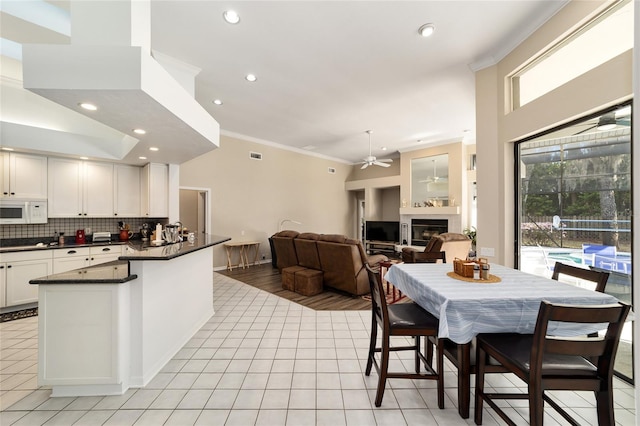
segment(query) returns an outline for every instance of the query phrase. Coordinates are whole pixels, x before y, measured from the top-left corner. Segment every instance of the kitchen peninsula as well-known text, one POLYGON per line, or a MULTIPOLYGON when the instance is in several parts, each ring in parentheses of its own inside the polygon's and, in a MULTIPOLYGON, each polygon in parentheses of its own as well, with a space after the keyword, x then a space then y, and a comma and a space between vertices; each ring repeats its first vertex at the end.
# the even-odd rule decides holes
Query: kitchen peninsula
POLYGON ((52 396, 118 395, 124 393, 128 388, 145 386, 175 354, 213 316, 213 246, 228 241, 227 237, 209 235, 200 237, 193 243, 183 242, 155 247, 133 242, 129 251, 117 261, 31 280, 30 284, 39 284, 39 327, 38 384, 52 386, 52 396))

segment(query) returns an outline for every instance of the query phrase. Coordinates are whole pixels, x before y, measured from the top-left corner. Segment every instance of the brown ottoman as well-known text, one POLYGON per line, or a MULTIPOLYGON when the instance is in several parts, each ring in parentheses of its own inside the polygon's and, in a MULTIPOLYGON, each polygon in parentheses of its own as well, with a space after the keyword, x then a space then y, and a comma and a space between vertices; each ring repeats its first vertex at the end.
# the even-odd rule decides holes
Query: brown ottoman
POLYGON ((291 266, 282 269, 282 287, 286 290, 295 291, 295 273, 301 271, 305 270, 306 268, 299 266, 291 266))
POLYGON ((305 296, 312 296, 321 293, 323 290, 323 275, 322 271, 310 269, 306 269, 295 272, 295 292, 305 296))

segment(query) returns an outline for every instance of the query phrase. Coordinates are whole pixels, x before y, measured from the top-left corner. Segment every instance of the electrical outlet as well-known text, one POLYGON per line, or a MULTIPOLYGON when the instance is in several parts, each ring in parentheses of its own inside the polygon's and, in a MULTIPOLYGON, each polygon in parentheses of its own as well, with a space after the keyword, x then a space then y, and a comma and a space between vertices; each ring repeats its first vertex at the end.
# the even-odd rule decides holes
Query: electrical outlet
POLYGON ((245 231, 243 229, 241 232, 241 236, 244 236, 245 235, 245 231))
POLYGON ((481 247, 480 250, 480 256, 484 256, 491 257, 495 256, 495 249, 493 248, 481 247))

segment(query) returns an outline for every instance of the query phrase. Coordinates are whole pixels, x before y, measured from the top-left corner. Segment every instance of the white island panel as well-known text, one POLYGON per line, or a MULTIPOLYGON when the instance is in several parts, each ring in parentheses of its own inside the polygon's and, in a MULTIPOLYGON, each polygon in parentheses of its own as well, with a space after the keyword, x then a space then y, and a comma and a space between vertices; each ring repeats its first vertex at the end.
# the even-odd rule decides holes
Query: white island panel
POLYGON ((128 318, 128 300, 129 294, 128 283, 116 286, 99 284, 87 286, 69 285, 39 286, 39 336, 42 343, 39 347, 39 359, 45 361, 39 363, 39 385, 52 385, 52 396, 95 395, 111 395, 123 393, 128 387, 128 354, 126 349, 129 345, 128 318))
POLYGON ((131 283, 131 298, 133 308, 131 314, 131 349, 132 353, 131 376, 131 386, 145 386, 213 315, 213 246, 165 261, 130 260, 130 272, 139 278, 131 283))

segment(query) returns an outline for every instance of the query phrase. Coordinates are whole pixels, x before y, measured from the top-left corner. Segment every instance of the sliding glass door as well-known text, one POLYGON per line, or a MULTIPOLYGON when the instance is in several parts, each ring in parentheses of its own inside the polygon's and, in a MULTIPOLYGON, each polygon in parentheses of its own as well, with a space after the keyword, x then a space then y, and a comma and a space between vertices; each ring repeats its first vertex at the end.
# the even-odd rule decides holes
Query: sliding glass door
MULTIPOLYGON (((611 274, 605 290, 626 303, 632 304, 632 267, 631 260, 633 231, 631 222, 632 206, 631 104, 615 108, 520 142, 516 144, 518 222, 516 233, 518 239, 516 261, 521 270, 539 275, 550 276, 556 261, 584 268, 605 270, 611 274)), ((632 321, 630 318, 625 328, 616 361, 616 373, 627 380, 633 381, 632 342, 632 321)), ((574 285, 585 285, 574 280, 574 285)))

